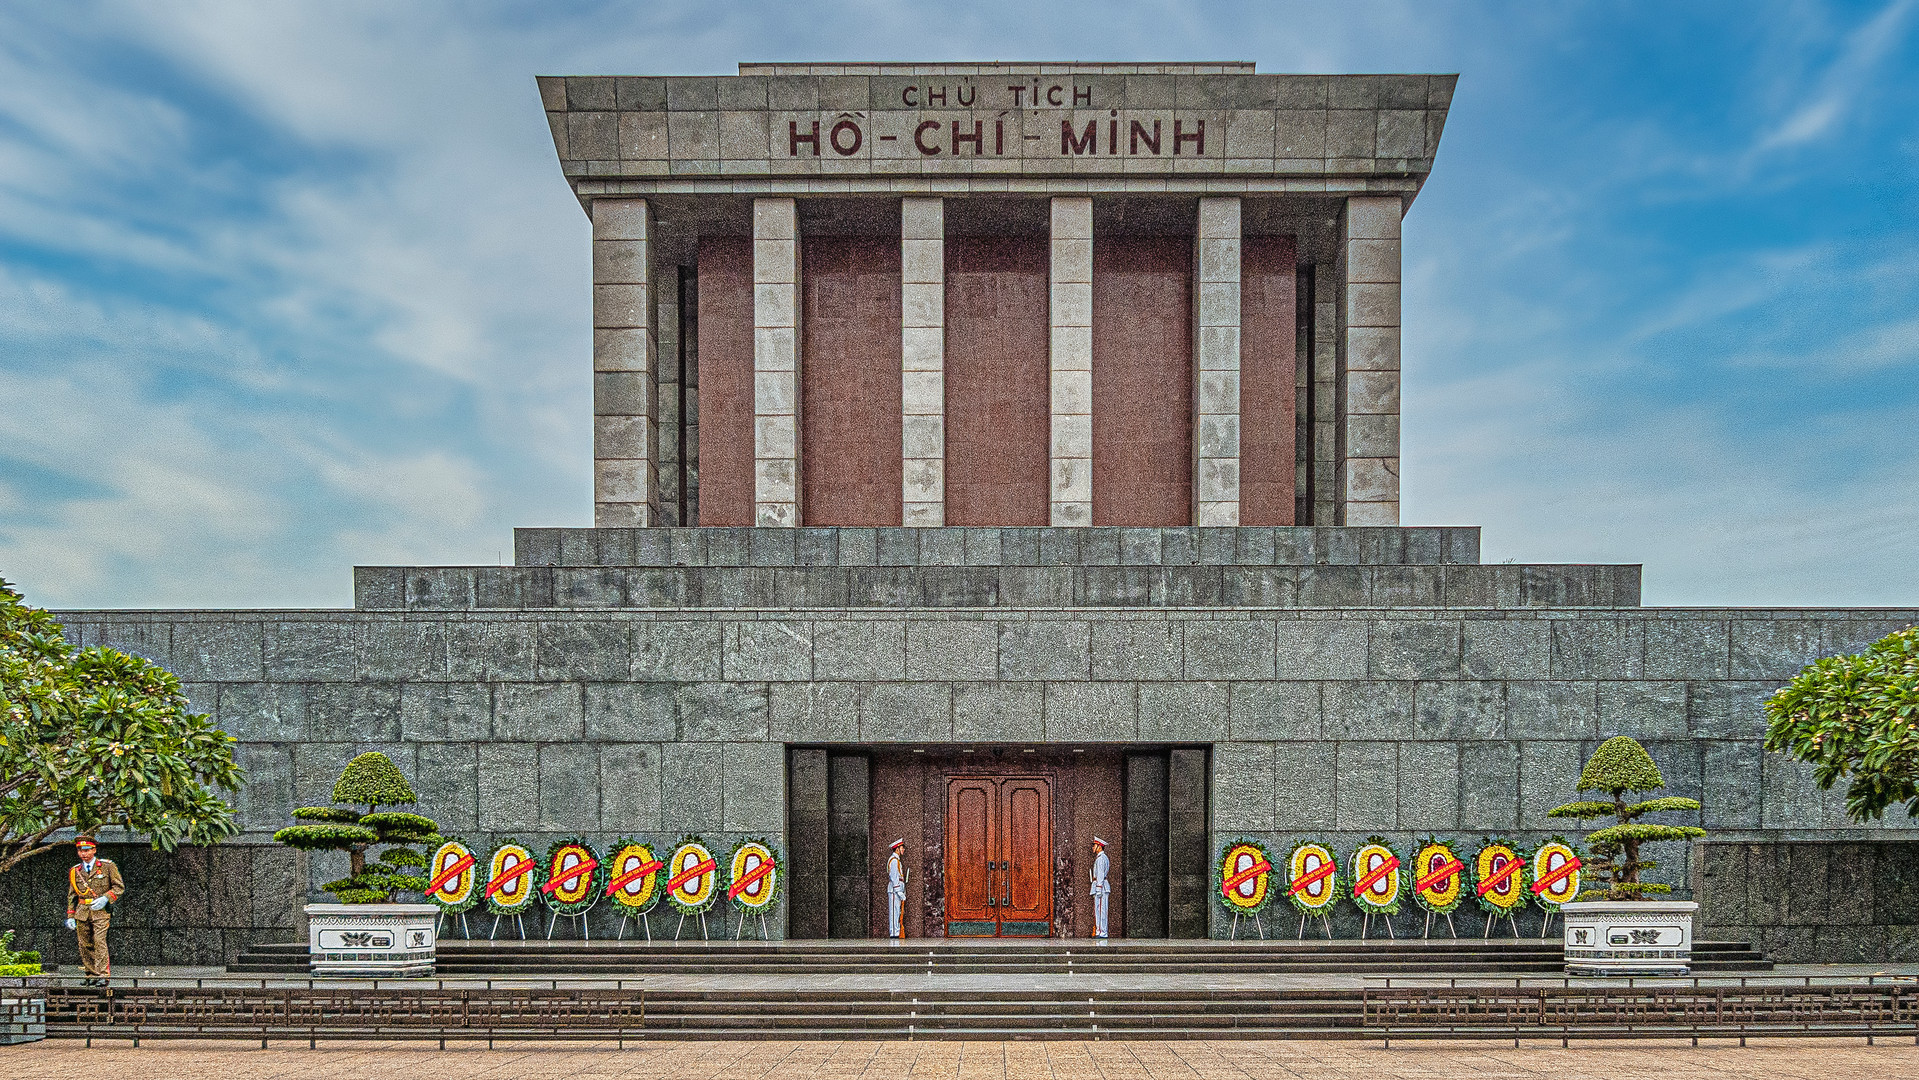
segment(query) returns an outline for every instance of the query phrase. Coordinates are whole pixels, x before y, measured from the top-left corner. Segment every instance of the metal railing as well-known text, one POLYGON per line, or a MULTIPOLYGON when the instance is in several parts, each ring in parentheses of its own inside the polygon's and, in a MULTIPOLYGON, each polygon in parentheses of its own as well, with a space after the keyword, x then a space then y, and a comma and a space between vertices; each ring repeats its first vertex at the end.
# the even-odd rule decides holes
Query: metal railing
POLYGON ((133 1038, 219 1038, 304 1039, 313 1047, 321 1039, 438 1039, 443 1049, 446 1040, 609 1039, 620 1041, 641 1035, 646 1023, 646 990, 430 989, 323 988, 310 986, 275 988, 233 987, 148 987, 126 992, 50 986, 47 990, 47 1032, 51 1036, 133 1038))
POLYGON ((1738 1038, 1742 1045, 1748 1036, 1863 1036, 1870 1042, 1877 1037, 1911 1035, 1919 1045, 1919 990, 1911 982, 1814 985, 1809 980, 1799 985, 1679 985, 1577 986, 1450 987, 1443 986, 1367 988, 1363 996, 1363 1030, 1390 1043, 1392 1039, 1443 1038, 1560 1039, 1563 1045, 1573 1037, 1645 1037, 1738 1038))

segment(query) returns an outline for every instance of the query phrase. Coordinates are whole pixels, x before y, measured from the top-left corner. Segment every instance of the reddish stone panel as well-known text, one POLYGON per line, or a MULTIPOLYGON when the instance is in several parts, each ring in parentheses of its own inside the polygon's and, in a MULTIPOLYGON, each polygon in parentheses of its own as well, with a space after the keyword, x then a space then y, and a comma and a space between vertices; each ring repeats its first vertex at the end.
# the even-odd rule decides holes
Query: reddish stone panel
POLYGON ((994 237, 948 236, 945 243, 946 524, 974 526, 1044 526, 1049 519, 1050 420, 1049 311, 1049 241, 1044 237, 994 237))
POLYGON ((1296 351, 1297 347, 1296 254, 1294 238, 1287 236, 1248 236, 1242 240, 1241 371, 1241 524, 1265 526, 1295 524, 1296 452, 1296 351))
POLYGON ((698 409, 700 432, 699 523, 704 526, 742 526, 754 524, 754 326, 751 240, 747 238, 702 238, 698 254, 698 409))
POLYGON ((1097 237, 1094 242, 1092 371, 1093 519, 1094 525, 1179 526, 1192 524, 1192 460, 1191 435, 1193 396, 1191 306, 1193 238, 1189 236, 1097 237))
POLYGON ((803 519, 807 525, 876 526, 902 523, 901 335, 901 252, 898 237, 804 237, 802 244, 801 474, 803 519))

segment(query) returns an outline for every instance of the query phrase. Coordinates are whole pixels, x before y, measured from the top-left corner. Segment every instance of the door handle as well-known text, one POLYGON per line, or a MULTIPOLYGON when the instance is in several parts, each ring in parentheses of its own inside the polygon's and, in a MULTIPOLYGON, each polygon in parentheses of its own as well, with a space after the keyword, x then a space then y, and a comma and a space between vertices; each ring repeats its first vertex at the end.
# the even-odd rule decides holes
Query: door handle
POLYGON ((986 869, 987 871, 987 903, 989 908, 997 907, 997 901, 994 895, 992 875, 995 868, 995 864, 993 860, 988 860, 986 869))
POLYGON ((1010 906, 1010 864, 1006 861, 1001 862, 1003 892, 1000 903, 1001 907, 1010 906))

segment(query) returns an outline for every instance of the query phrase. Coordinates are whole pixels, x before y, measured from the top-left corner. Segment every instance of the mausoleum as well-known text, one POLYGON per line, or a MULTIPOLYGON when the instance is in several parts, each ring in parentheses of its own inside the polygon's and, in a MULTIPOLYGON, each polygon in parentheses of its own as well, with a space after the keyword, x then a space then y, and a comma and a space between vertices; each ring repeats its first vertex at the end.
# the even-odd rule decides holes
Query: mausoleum
MULTIPOLYGON (((478 848, 511 836, 538 850, 559 837, 770 841, 788 861, 774 935, 815 938, 883 935, 888 846, 904 839, 907 936, 1089 936, 1091 838, 1108 842, 1115 937, 1207 937, 1226 933, 1211 874, 1222 843, 1249 836, 1280 850, 1309 837, 1346 852, 1370 836, 1540 842, 1568 828, 1543 813, 1571 797, 1581 765, 1602 738, 1628 733, 1648 746, 1676 794, 1700 798, 1707 841, 1665 852, 1655 876, 1703 904, 1700 933, 1751 939, 1780 959, 1866 960, 1910 953, 1919 939, 1919 831, 1903 818, 1859 828, 1802 765, 1762 752, 1764 697, 1816 656, 1856 650, 1919 619, 1914 610, 1645 608, 1638 565, 1483 565, 1477 528, 1401 524, 1402 226, 1435 162, 1456 77, 1259 75, 1250 64, 742 64, 736 76, 540 78, 561 174, 591 223, 593 526, 517 529, 511 567, 355 567, 351 610, 64 612, 73 637, 165 663, 241 745, 244 837, 204 853, 113 852, 147 899, 116 927, 124 962, 222 962, 253 941, 297 939, 301 904, 338 871, 269 844, 293 807, 324 801, 344 761, 369 748, 388 753, 421 792, 420 810, 478 848)), ((0 883, 0 912, 58 952, 56 873, 0 883)))

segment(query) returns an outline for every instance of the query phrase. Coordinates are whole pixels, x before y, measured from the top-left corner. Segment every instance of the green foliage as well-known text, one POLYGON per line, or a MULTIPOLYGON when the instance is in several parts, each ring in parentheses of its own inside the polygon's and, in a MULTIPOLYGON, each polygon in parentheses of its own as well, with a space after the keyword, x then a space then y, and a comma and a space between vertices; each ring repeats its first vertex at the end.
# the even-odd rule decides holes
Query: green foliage
POLYGON ((358 756, 348 764, 333 789, 332 797, 335 803, 366 805, 372 813, 381 805, 411 805, 417 801, 414 792, 396 765, 384 753, 368 752, 358 756))
POLYGON ((1615 812, 1615 804, 1611 802, 1589 801, 1576 801, 1550 809, 1547 813, 1547 817, 1562 817, 1583 820, 1590 820, 1611 815, 1615 812))
POLYGON ((1671 893, 1671 886, 1640 881, 1641 874, 1658 866, 1656 861, 1639 857, 1641 843, 1684 841, 1706 836, 1704 828, 1639 821, 1646 814, 1668 812, 1698 812, 1702 806, 1697 800, 1668 795, 1630 804, 1622 797, 1627 793, 1656 791, 1664 787, 1663 777, 1649 753, 1635 739, 1618 735, 1603 743, 1585 766, 1577 788, 1582 792, 1597 790, 1612 796, 1611 801, 1579 800, 1548 810, 1548 816, 1590 820, 1611 816, 1615 822, 1587 834, 1586 843, 1590 854, 1582 859, 1588 880, 1605 884, 1581 891, 1576 900, 1640 900, 1648 895, 1671 893))
POLYGON ((384 838, 392 842, 416 843, 437 833, 438 825, 432 819, 406 812, 382 811, 367 814, 359 819, 359 823, 379 830, 384 838))
POLYGON ((349 851, 356 845, 368 845, 379 841, 379 834, 373 829, 358 825, 329 824, 291 826, 277 831, 273 837, 275 842, 294 848, 307 851, 349 851))
POLYGON ((1919 627, 1891 633, 1861 654, 1830 657, 1815 661, 1769 699, 1765 707, 1769 724, 1764 748, 1813 765, 1819 788, 1828 789, 1846 780, 1846 812, 1856 822, 1880 819, 1888 809, 1903 806, 1909 816, 1919 817, 1919 627))
POLYGON ((423 892, 429 881, 423 876, 405 871, 425 867, 426 859, 409 845, 438 841, 438 825, 430 818, 408 812, 379 811, 380 805, 411 804, 416 798, 405 778, 386 756, 373 751, 356 757, 345 769, 334 788, 334 799, 366 807, 366 813, 348 806, 297 808, 291 815, 297 820, 319 823, 289 826, 274 833, 275 842, 304 851, 341 851, 349 854, 350 876, 321 886, 344 904, 390 902, 397 892, 423 892), (369 861, 368 852, 375 847, 386 847, 376 861, 369 861))
POLYGON ((420 852, 410 848, 396 847, 388 850, 382 854, 381 861, 390 866, 397 868, 424 868, 427 864, 426 856, 420 852))
POLYGON ((10 947, 16 931, 9 930, 0 934, 0 977, 21 977, 43 974, 38 951, 13 951, 10 947))
POLYGON ((317 821, 350 824, 358 824, 364 815, 359 811, 350 807, 301 807, 293 810, 291 816, 297 820, 317 821))
POLYGON ((10 964, 24 962, 37 962, 40 956, 37 952, 11 950, 11 944, 16 935, 16 931, 8 930, 0 933, 0 964, 10 964))
POLYGON ((1630 736, 1615 736, 1602 744, 1585 766, 1577 786, 1578 792, 1597 791, 1614 796, 1630 792, 1647 792, 1659 790, 1665 786, 1662 774, 1648 752, 1630 736))
POLYGON ((144 659, 104 647, 75 650, 65 641, 61 626, 48 612, 27 605, 21 593, 0 579, 0 873, 55 845, 48 838, 63 828, 89 832, 115 826, 148 837, 156 849, 170 851, 182 843, 210 844, 235 834, 239 829, 224 795, 237 792, 245 778, 233 759, 233 739, 191 708, 175 676, 144 659))

